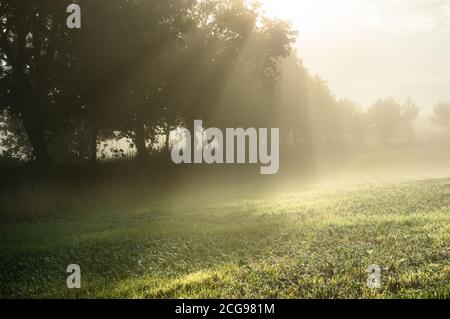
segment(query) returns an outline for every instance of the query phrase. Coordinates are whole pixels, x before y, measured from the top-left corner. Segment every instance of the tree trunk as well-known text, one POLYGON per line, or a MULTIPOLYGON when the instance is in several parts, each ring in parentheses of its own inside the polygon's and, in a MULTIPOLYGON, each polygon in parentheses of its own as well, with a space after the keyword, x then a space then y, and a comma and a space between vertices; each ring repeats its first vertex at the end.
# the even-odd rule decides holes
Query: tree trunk
MULTIPOLYGON (((50 166, 51 160, 47 149, 46 136, 46 127, 45 123, 46 119, 45 108, 42 107, 47 100, 36 98, 42 94, 41 92, 36 92, 36 88, 33 88, 26 74, 26 33, 24 24, 20 23, 17 27, 17 54, 12 63, 13 67, 13 87, 12 89, 15 108, 20 112, 23 125, 33 150, 33 156, 35 161, 38 166, 50 166)), ((21 12, 25 9, 20 5, 17 12, 21 12)))
POLYGON ((138 119, 137 118, 136 123, 134 142, 136 146, 137 152, 137 158, 142 161, 143 161, 147 158, 148 152, 146 144, 146 137, 145 139, 146 134, 144 124, 138 119))
POLYGON ((35 119, 30 119, 28 115, 23 115, 22 117, 24 128, 29 140, 33 150, 34 159, 37 165, 42 167, 46 167, 51 165, 51 159, 48 152, 46 140, 45 135, 45 128, 39 120, 35 119))

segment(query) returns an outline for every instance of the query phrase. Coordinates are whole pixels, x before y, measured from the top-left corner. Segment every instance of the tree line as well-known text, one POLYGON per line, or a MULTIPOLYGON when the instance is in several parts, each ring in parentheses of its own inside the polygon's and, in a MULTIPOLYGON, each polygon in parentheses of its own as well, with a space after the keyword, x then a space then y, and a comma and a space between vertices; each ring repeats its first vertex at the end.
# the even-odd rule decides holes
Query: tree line
MULTIPOLYGON (((102 146, 115 140, 126 146, 135 158, 144 162, 153 154, 170 149, 170 132, 180 127, 192 125, 194 119, 202 119, 208 125, 220 128, 233 127, 280 127, 282 145, 297 152, 312 154, 322 147, 330 150, 362 148, 372 137, 384 143, 396 138, 414 139, 413 123, 420 109, 411 99, 402 105, 391 99, 379 100, 367 112, 350 100, 338 100, 320 77, 310 75, 294 49, 297 34, 286 21, 265 18, 260 5, 243 0, 76 0, 82 10, 82 28, 67 29, 65 9, 70 2, 49 0, 31 1, 0 1, 0 103, 1 117, 0 150, 3 158, 33 162, 40 166, 48 166, 59 163, 94 163, 99 160, 102 146)), ((450 132, 450 103, 443 102, 436 107, 433 121, 450 132)), ((124 151, 119 146, 111 155, 124 156, 124 151)))

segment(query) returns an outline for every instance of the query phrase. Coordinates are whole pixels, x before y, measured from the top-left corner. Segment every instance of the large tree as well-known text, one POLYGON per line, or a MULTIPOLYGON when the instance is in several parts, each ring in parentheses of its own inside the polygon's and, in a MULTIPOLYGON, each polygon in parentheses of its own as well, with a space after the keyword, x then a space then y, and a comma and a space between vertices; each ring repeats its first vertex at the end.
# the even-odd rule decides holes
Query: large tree
POLYGON ((154 0, 150 1, 136 0, 129 1, 113 0, 86 1, 82 0, 80 4, 83 11, 83 26, 79 32, 74 34, 77 81, 85 114, 92 126, 92 162, 96 159, 98 141, 100 134, 113 130, 120 130, 123 136, 133 139, 140 157, 144 158, 147 152, 146 143, 152 122, 155 122, 163 106, 155 105, 156 99, 165 83, 167 61, 173 56, 176 44, 190 24, 188 12, 194 1, 178 0, 154 0))
POLYGON ((0 107, 8 109, 13 115, 21 120, 32 147, 34 160, 41 165, 49 165, 50 159, 47 147, 49 130, 51 126, 60 125, 55 116, 62 107, 61 94, 63 87, 62 80, 67 69, 67 29, 65 22, 65 7, 64 1, 43 0, 39 1, 0 1, 0 34, 1 84, 2 90, 0 107))

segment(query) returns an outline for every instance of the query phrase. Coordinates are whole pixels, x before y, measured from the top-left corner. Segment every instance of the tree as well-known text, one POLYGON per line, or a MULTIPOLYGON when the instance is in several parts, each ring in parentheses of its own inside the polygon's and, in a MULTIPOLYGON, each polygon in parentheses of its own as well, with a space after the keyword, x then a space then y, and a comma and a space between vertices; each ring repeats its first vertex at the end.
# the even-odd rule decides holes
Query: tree
POLYGON ((354 146, 359 147, 364 146, 365 143, 366 131, 364 114, 360 111, 361 107, 360 105, 353 101, 348 99, 342 99, 337 102, 337 109, 335 121, 336 121, 336 134, 339 138, 341 144, 351 144, 354 146))
POLYGON ((450 102, 444 101, 439 103, 434 107, 433 111, 433 115, 431 119, 433 123, 444 128, 449 136, 450 134, 450 102))
MULTIPOLYGON (((279 60, 289 54, 295 34, 285 22, 263 19, 258 7, 250 6, 244 0, 223 0, 221 1, 197 1, 190 15, 194 23, 190 31, 183 35, 181 39, 182 46, 176 46, 172 59, 165 59, 168 65, 161 74, 161 84, 157 98, 159 104, 164 106, 163 111, 165 135, 182 122, 191 126, 194 119, 201 118, 210 125, 221 127, 230 127, 237 124, 232 121, 240 120, 238 125, 254 125, 259 120, 270 118, 265 105, 266 87, 273 87, 278 77, 279 60)), ((159 61, 158 65, 165 65, 159 61)))
POLYGON ((29 160, 32 155, 31 148, 28 142, 27 137, 23 129, 21 122, 11 116, 5 109, 0 115, 0 158, 3 160, 15 160, 22 161, 29 160))
POLYGON ((368 117, 373 129, 381 142, 385 143, 394 138, 399 136, 401 132, 402 115, 401 110, 401 106, 391 98, 383 99, 385 100, 380 99, 369 109, 368 113, 368 117))
POLYGON ((405 103, 402 107, 402 123, 404 127, 407 139, 412 140, 414 137, 414 131, 413 124, 414 120, 416 120, 418 116, 420 111, 420 107, 416 104, 413 102, 411 98, 408 98, 405 103))
POLYGON ((32 147, 34 160, 40 165, 48 165, 51 161, 47 147, 49 130, 53 124, 57 126, 63 124, 56 121, 54 116, 57 109, 62 107, 60 98, 62 90, 61 80, 67 68, 67 53, 66 48, 67 30, 64 19, 60 19, 61 12, 65 12, 65 7, 62 1, 41 0, 43 1, 0 1, 0 36, 1 84, 2 90, 0 106, 9 110, 13 116, 20 119, 32 147))
POLYGON ((73 38, 75 55, 74 72, 77 76, 76 85, 79 89, 80 103, 83 107, 83 114, 92 125, 92 152, 91 161, 95 163, 99 138, 110 138, 113 134, 106 134, 118 130, 122 133, 118 136, 131 138, 140 158, 145 158, 147 154, 146 142, 151 134, 151 128, 156 121, 163 106, 155 105, 156 97, 164 85, 164 77, 168 70, 162 66, 167 66, 165 57, 173 55, 173 47, 190 25, 188 11, 195 1, 175 0, 132 1, 110 0, 87 1, 83 0, 79 2, 83 10, 83 26, 80 31, 73 33, 73 38))
POLYGON ((310 127, 311 141, 310 143, 318 145, 323 144, 328 144, 332 143, 335 136, 336 128, 336 122, 337 102, 335 97, 330 90, 326 82, 318 76, 314 76, 308 81, 307 90, 307 104, 308 102, 307 116, 311 122, 310 127))

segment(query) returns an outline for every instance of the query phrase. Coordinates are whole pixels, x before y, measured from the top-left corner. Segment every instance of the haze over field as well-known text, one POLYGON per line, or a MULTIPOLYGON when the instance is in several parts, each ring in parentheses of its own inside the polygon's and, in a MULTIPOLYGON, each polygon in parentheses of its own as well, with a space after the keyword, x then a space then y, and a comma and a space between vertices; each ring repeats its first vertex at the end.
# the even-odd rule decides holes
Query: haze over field
POLYGON ((439 101, 450 98, 450 2, 445 0, 263 0, 264 7, 268 15, 289 20, 300 33, 297 45, 300 55, 309 70, 327 80, 331 89, 339 97, 352 98, 366 107, 372 104, 379 97, 393 97, 400 101, 410 96, 424 107, 424 112, 429 114, 433 106, 439 101))

